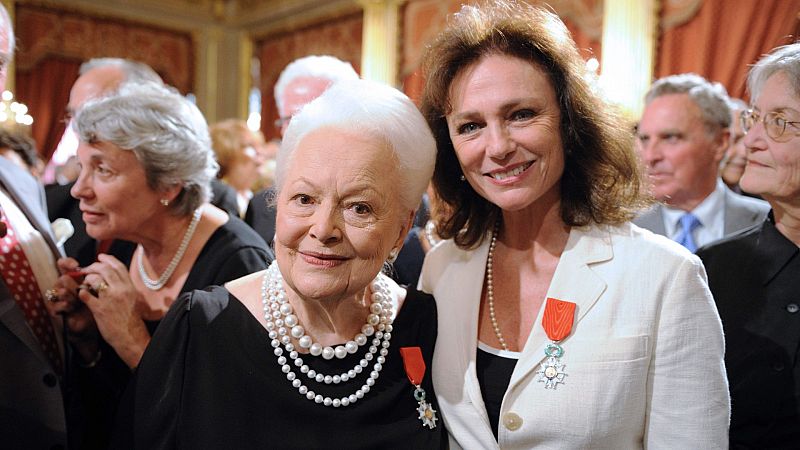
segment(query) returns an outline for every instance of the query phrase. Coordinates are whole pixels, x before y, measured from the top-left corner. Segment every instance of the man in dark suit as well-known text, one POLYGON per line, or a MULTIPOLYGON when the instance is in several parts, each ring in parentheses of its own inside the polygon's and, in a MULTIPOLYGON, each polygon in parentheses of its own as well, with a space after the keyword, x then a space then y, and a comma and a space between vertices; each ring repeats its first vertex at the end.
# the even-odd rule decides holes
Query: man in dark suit
MULTIPOLYGON (((4 448, 67 448, 67 432, 63 392, 64 346, 59 336, 60 324, 58 320, 51 320, 45 311, 43 297, 59 276, 54 263, 60 254, 54 243, 45 210, 43 191, 37 180, 14 163, 0 157, 0 232, 3 244, 0 248, 0 351, 0 445, 4 448)), ((0 91, 4 90, 7 66, 13 54, 14 38, 8 11, 0 4, 0 91)))
POLYGON ((778 48, 758 61, 752 68, 748 77, 748 90, 751 94, 752 108, 744 112, 742 124, 747 160, 740 184, 745 191, 759 195, 769 202, 772 209, 766 221, 696 252, 707 269, 709 284, 718 308, 726 339, 725 359, 731 396, 730 448, 735 449, 800 449, 800 269, 800 125, 800 42, 778 48))
POLYGON ((637 130, 638 143, 655 198, 661 203, 636 218, 633 222, 658 234, 666 235, 693 251, 698 247, 763 221, 769 209, 765 202, 739 195, 727 188, 718 175, 719 164, 727 149, 730 135, 731 114, 727 94, 719 83, 712 83, 695 74, 680 74, 666 77, 656 81, 646 95, 646 106, 637 130))

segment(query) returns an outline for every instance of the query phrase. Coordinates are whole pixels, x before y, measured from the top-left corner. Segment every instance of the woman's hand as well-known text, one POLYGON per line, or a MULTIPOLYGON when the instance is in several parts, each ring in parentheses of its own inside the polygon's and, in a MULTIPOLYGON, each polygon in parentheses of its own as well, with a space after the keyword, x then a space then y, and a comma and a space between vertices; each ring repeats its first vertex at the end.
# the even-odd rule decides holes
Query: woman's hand
POLYGON ((97 261, 84 269, 87 274, 83 284, 83 288, 79 290, 78 297, 90 310, 99 331, 108 344, 112 346, 127 365, 132 368, 136 367, 150 339, 149 333, 139 312, 140 305, 144 303, 143 297, 136 289, 131 281, 127 267, 113 256, 100 254, 97 261))
POLYGON ((69 332, 69 341, 86 362, 95 360, 99 350, 99 334, 97 326, 91 311, 78 297, 80 287, 79 283, 70 273, 77 273, 80 269, 78 262, 72 258, 61 258, 56 262, 61 275, 52 289, 48 294, 48 299, 45 303, 49 313, 54 316, 58 315, 62 317, 64 325, 69 332))

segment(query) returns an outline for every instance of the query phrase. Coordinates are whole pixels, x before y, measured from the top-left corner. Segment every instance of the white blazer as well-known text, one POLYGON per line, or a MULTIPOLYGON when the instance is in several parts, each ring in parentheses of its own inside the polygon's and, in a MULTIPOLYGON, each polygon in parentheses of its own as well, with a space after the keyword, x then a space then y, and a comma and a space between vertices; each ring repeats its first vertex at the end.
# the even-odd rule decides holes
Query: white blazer
POLYGON ((704 449, 727 448, 730 405, 723 355, 724 347, 721 323, 707 284, 705 271, 699 259, 674 242, 628 223, 618 227, 592 226, 572 229, 546 296, 577 303, 572 333, 562 341, 565 381, 554 389, 545 389, 536 372, 549 339, 541 325, 542 308, 514 370, 500 410, 498 444, 491 431, 475 370, 479 311, 489 239, 476 249, 467 251, 457 248, 451 240, 442 242, 426 256, 419 287, 436 298, 438 310, 438 333, 432 369, 434 386, 443 417, 450 434, 451 448, 482 449, 704 449))

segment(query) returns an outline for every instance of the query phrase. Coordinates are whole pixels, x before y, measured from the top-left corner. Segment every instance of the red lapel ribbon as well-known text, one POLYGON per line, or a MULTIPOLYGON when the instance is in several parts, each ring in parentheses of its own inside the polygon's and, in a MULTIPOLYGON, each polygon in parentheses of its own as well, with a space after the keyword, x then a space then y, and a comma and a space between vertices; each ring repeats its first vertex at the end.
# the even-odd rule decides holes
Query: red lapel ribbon
POLYGON ((547 298, 542 324, 547 335, 552 341, 557 342, 562 340, 570 334, 573 324, 576 305, 575 303, 560 300, 553 298, 547 298))
POLYGON ((401 347, 399 350, 402 357, 405 371, 410 382, 415 386, 421 385, 426 371, 426 366, 422 356, 420 347, 401 347))

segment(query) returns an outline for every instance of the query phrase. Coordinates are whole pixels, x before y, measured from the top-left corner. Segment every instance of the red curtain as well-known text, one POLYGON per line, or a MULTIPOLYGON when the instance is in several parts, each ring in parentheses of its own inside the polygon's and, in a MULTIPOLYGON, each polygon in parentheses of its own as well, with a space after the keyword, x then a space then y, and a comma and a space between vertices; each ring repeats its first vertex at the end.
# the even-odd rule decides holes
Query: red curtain
POLYGON ((664 30, 659 39, 655 74, 656 78, 678 73, 695 72, 711 80, 721 82, 728 90, 731 96, 741 98, 745 96, 745 81, 749 66, 757 61, 761 56, 777 46, 794 42, 798 26, 798 13, 800 9, 800 0, 738 0, 734 2, 727 0, 705 0, 696 15, 687 22, 673 28, 664 30))
POLYGON ((273 124, 279 118, 274 97, 274 87, 281 72, 289 63, 298 58, 310 55, 330 55, 350 63, 356 71, 360 73, 363 19, 363 13, 358 13, 335 19, 282 34, 271 36, 258 41, 255 46, 261 65, 260 78, 262 101, 262 117, 261 130, 267 139, 279 137, 279 131, 273 124))
POLYGON ((37 143, 41 157, 47 161, 55 150, 65 129, 64 114, 68 103, 71 86, 77 78, 81 60, 58 58, 52 58, 41 61, 30 72, 17 72, 16 93, 19 100, 28 106, 30 115, 35 118, 32 128, 32 136, 37 143))

